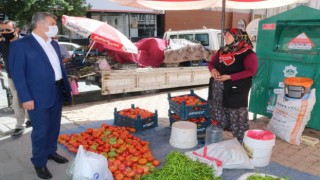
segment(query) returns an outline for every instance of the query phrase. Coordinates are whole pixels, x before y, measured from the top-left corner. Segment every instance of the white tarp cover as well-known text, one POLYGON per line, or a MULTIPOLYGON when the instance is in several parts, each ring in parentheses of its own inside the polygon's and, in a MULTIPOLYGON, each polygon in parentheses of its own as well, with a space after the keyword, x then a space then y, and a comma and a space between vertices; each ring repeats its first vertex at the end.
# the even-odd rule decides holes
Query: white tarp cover
MULTIPOLYGON (((222 0, 110 0, 112 1, 125 6, 129 6, 139 8, 146 8, 160 10, 181 10, 202 9, 218 7, 222 7, 222 0)), ((303 2, 306 0, 226 0, 226 8, 231 9, 262 9, 279 7, 289 5, 295 3, 303 2)))

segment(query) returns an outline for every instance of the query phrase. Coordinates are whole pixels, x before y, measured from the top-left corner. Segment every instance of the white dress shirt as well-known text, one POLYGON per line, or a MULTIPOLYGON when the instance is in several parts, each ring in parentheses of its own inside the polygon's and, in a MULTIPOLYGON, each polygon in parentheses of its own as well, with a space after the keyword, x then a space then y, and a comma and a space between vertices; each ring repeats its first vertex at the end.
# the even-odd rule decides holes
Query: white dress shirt
POLYGON ((56 81, 62 79, 62 73, 58 56, 54 48, 51 43, 52 39, 50 38, 46 41, 39 36, 33 32, 32 33, 32 34, 43 49, 48 57, 49 60, 54 71, 55 75, 55 79, 56 81))

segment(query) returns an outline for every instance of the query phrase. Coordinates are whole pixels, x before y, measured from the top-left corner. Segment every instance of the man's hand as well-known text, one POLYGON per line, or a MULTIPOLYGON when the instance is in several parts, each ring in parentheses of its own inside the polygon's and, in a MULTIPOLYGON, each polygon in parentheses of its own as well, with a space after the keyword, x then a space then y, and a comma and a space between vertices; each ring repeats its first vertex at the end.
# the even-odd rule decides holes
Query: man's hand
POLYGON ((26 110, 33 110, 34 108, 34 101, 32 100, 30 101, 29 101, 22 103, 22 107, 26 110))
POLYGON ((215 80, 223 82, 224 81, 231 79, 230 75, 221 75, 223 76, 218 76, 220 77, 215 78, 215 80))

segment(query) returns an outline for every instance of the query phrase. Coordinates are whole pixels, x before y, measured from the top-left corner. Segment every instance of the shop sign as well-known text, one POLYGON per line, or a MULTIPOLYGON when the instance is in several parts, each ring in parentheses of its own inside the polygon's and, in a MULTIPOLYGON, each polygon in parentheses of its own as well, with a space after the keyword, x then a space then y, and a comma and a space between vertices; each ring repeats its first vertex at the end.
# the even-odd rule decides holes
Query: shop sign
POLYGON ((262 30, 275 30, 276 26, 276 24, 272 23, 274 24, 263 24, 262 26, 262 30))
POLYGON ((293 39, 288 43, 288 49, 292 49, 307 50, 311 50, 314 45, 315 47, 315 45, 304 32, 303 32, 293 39))

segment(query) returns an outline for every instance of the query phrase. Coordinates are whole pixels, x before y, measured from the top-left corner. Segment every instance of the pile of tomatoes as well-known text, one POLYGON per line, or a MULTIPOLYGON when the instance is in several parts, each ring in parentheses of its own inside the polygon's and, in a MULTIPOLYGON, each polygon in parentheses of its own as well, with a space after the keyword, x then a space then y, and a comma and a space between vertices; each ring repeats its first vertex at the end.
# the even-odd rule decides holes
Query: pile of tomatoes
POLYGON ((197 97, 196 96, 184 95, 185 96, 180 96, 172 97, 171 100, 179 104, 183 104, 182 103, 184 100, 187 106, 199 105, 206 104, 206 102, 202 101, 197 97))
POLYGON ((85 131, 78 134, 60 134, 57 141, 67 147, 69 151, 76 153, 78 151, 78 147, 82 144, 84 149, 100 154, 104 156, 108 159, 108 163, 109 169, 113 175, 116 180, 126 179, 131 180, 136 179, 140 179, 144 175, 148 174, 154 170, 156 166, 160 165, 160 161, 154 159, 151 151, 149 146, 149 142, 141 140, 141 139, 133 135, 129 132, 134 132, 134 128, 112 126, 106 124, 102 124, 101 127, 95 129, 91 128, 86 129, 85 131))
POLYGON ((129 117, 133 119, 137 119, 137 116, 140 115, 142 119, 148 118, 154 116, 154 113, 151 112, 147 110, 139 108, 140 107, 134 107, 136 108, 131 108, 122 110, 118 112, 121 115, 129 117))

